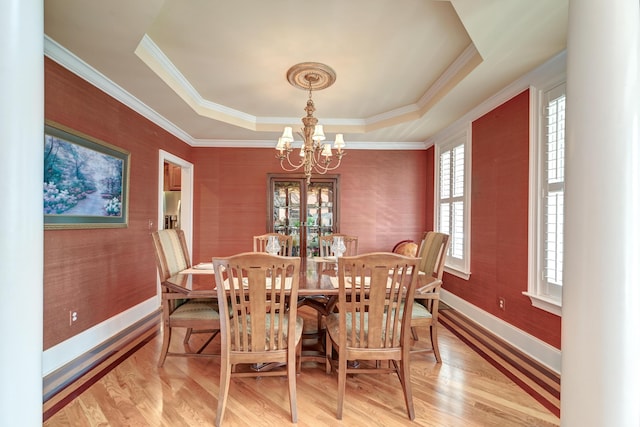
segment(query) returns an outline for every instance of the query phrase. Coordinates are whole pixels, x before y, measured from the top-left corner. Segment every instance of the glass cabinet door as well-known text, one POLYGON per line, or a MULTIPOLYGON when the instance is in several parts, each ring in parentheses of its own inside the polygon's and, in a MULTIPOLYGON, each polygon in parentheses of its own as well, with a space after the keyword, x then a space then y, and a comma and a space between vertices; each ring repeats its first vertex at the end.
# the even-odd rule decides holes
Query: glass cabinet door
POLYGON ((300 201, 301 197, 301 183, 296 181, 276 181, 272 183, 272 204, 268 229, 278 233, 293 236, 292 256, 300 256, 300 240, 301 224, 300 219, 301 205, 300 201))
POLYGON ((294 179, 283 176, 270 176, 269 180, 270 196, 268 211, 268 230, 293 236, 292 256, 310 257, 319 255, 318 236, 338 231, 337 224, 338 220, 337 209, 337 177, 313 179, 308 185, 304 178, 294 179))
POLYGON ((306 224, 307 256, 319 256, 319 235, 332 234, 334 223, 333 207, 334 205, 334 187, 333 183, 325 182, 311 182, 307 188, 306 209, 306 216, 307 220, 306 224))

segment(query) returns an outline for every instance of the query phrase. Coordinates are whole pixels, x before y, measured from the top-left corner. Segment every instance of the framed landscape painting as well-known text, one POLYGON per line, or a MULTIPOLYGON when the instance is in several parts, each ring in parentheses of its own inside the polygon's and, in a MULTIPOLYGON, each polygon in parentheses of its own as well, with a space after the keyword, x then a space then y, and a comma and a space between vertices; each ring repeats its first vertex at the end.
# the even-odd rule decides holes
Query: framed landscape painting
POLYGON ((128 211, 129 152, 79 133, 52 122, 47 121, 45 125, 44 140, 44 171, 43 194, 44 218, 45 229, 94 228, 106 228, 127 227, 128 211))

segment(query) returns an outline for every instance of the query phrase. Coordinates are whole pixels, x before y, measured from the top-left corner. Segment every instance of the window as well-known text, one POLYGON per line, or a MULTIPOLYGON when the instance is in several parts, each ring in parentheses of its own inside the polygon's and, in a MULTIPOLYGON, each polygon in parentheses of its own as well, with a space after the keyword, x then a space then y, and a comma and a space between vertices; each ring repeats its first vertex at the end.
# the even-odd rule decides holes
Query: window
POLYGON ((435 229, 450 235, 450 243, 444 268, 449 272, 464 278, 469 278, 469 193, 469 170, 470 144, 468 136, 470 132, 466 131, 460 132, 436 145, 436 206, 435 218, 436 222, 435 229))
POLYGON ((532 131, 531 157, 530 200, 532 210, 530 225, 530 267, 528 293, 534 306, 560 315, 563 277, 564 211, 564 152, 566 87, 564 83, 547 90, 536 92, 532 91, 532 112, 537 117, 530 122, 538 127, 532 131))

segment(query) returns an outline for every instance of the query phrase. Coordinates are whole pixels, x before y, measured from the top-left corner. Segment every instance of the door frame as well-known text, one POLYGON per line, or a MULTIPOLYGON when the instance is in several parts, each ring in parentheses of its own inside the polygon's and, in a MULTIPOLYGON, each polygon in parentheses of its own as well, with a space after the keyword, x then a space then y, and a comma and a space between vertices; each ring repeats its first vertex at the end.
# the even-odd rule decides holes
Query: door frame
POLYGON ((159 150, 158 177, 158 211, 157 228, 161 230, 164 226, 163 198, 164 194, 164 161, 180 166, 181 170, 181 178, 180 227, 184 232, 186 241, 190 256, 192 253, 193 223, 193 189, 194 165, 183 159, 164 150, 159 150))

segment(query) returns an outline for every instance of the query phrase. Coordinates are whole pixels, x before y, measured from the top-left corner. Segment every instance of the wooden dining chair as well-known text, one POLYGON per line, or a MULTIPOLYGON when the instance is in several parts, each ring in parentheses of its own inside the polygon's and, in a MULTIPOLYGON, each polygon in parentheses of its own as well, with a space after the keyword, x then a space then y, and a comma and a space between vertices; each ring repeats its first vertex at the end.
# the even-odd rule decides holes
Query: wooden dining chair
POLYGON ((270 237, 274 236, 278 238, 280 245, 280 250, 277 255, 286 256, 291 256, 292 252, 293 236, 289 235, 285 235, 280 233, 268 233, 261 235, 253 236, 253 252, 267 252, 266 248, 270 237))
POLYGON ((365 254, 351 257, 339 257, 338 262, 338 275, 339 293, 336 305, 338 312, 330 314, 326 317, 326 372, 330 373, 333 367, 338 372, 338 395, 337 418, 342 419, 347 374, 383 373, 396 372, 403 390, 408 415, 411 420, 415 419, 410 378, 410 345, 409 334, 411 318, 411 308, 417 280, 417 268, 419 259, 386 252, 365 254), (353 367, 346 362, 346 361, 368 361, 372 365, 353 367), (337 352, 337 362, 333 357, 334 348, 337 352), (380 361, 391 361, 386 366, 380 361), (376 361, 375 365, 370 362, 376 361))
POLYGON ((227 258, 212 259, 216 279, 218 300, 227 302, 220 305, 221 341, 221 357, 220 382, 217 413, 215 426, 219 426, 222 422, 228 397, 231 376, 287 376, 288 382, 291 418, 294 424, 297 420, 296 373, 300 367, 303 319, 297 315, 297 299, 299 284, 301 259, 297 257, 286 257, 254 252, 238 254, 227 258), (237 370, 238 365, 259 365, 266 363, 278 363, 286 365, 286 370, 276 369, 267 371, 237 370))
MULTIPOLYGON (((152 240, 155 248, 156 262, 161 284, 161 297, 163 332, 163 341, 158 366, 162 367, 167 356, 212 356, 201 353, 219 331, 220 325, 217 301, 213 298, 188 298, 182 293, 176 291, 165 283, 166 280, 182 271, 191 267, 191 263, 183 230, 178 229, 165 229, 152 232, 152 240), (169 352, 171 338, 173 328, 186 328, 184 344, 187 345, 192 333, 207 333, 212 334, 199 349, 195 351, 186 350, 180 353, 169 352)), ((211 285, 213 289, 214 284, 213 279, 211 285)))
MULTIPOLYGON (((320 257, 331 257, 336 255, 333 253, 332 246, 334 237, 339 236, 343 237, 344 244, 346 249, 343 256, 354 256, 358 254, 358 236, 349 235, 340 233, 332 233, 334 234, 321 235, 318 240, 320 257)), ((323 264, 323 268, 322 273, 325 274, 329 272, 334 273, 336 265, 333 262, 328 264, 323 264)), ((317 330, 320 331, 324 328, 324 317, 322 313, 318 311, 317 320, 317 330)))
POLYGON ((397 253, 402 255, 414 257, 418 256, 418 248, 419 250, 418 244, 411 240, 402 240, 395 245, 392 250, 393 253, 397 253))
POLYGON ((353 256, 358 254, 358 237, 339 233, 333 233, 319 236, 319 244, 320 250, 319 252, 321 257, 326 257, 335 256, 332 250, 333 238, 337 236, 342 236, 345 244, 346 250, 343 256, 353 256))
POLYGON ((438 315, 440 295, 444 265, 449 243, 449 235, 442 233, 430 231, 424 233, 418 255, 420 259, 418 283, 412 310, 411 330, 413 339, 419 342, 417 327, 429 328, 431 343, 431 348, 413 347, 411 352, 433 352, 438 364, 442 362, 438 344, 438 315))

